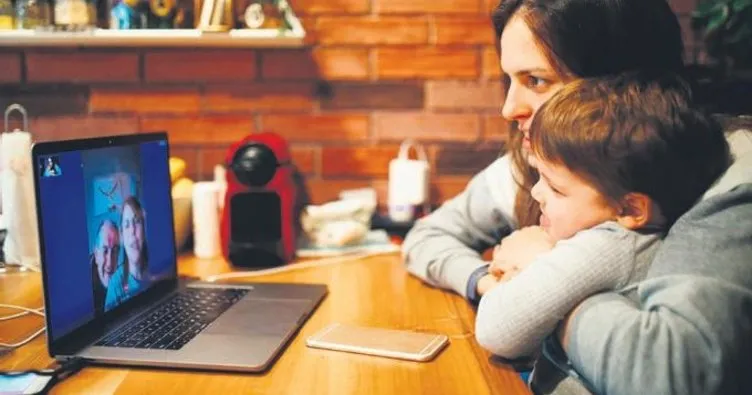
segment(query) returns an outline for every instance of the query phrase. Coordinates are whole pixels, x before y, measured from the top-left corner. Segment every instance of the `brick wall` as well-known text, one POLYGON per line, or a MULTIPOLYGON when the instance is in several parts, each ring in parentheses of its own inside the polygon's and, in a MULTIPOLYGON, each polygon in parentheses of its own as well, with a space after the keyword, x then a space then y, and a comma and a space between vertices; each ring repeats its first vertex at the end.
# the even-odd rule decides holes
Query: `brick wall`
MULTIPOLYGON (((432 197, 436 204, 460 192, 472 174, 491 162, 498 154, 506 138, 506 124, 498 115, 502 99, 492 27, 487 16, 495 0, 299 0, 291 2, 308 33, 307 48, 290 50, 115 48, 84 49, 32 48, 21 50, 0 48, 0 106, 16 101, 25 105, 33 117, 30 128, 38 140, 157 130, 168 130, 176 154, 186 159, 193 177, 208 177, 214 164, 220 162, 229 144, 249 133, 269 129, 284 135, 291 143, 295 162, 306 173, 313 200, 319 203, 336 197, 341 188, 376 186, 384 203, 388 161, 395 156, 400 142, 408 136, 425 143, 433 170, 432 197)), ((672 0, 672 5, 681 18, 688 42, 694 41, 689 32, 689 17, 695 0, 672 0)), ((696 58, 696 46, 688 45, 688 57, 696 58)))

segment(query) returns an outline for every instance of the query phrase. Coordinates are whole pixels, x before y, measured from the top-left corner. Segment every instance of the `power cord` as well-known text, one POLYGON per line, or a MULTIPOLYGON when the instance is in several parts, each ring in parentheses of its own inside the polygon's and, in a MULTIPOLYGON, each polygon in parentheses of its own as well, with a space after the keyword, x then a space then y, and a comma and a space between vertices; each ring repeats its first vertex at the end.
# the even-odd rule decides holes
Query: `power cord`
MULTIPOLYGON (((0 322, 22 317, 29 314, 37 315, 43 317, 46 315, 42 312, 44 309, 43 307, 37 308, 30 308, 22 306, 6 304, 0 304, 0 308, 20 310, 22 312, 0 317, 0 322)), ((0 342, 0 346, 13 349, 20 347, 30 342, 35 338, 44 332, 46 328, 42 327, 25 339, 15 343, 6 343, 0 342)))
POLYGON ((0 321, 4 321, 12 319, 21 317, 29 314, 33 314, 44 317, 44 312, 43 314, 44 307, 34 308, 29 308, 22 306, 6 304, 0 304, 0 308, 13 309, 17 310, 21 310, 22 312, 6 316, 0 317, 0 321))
POLYGON ((0 346, 4 347, 13 348, 17 348, 22 346, 30 342, 35 338, 43 333, 46 329, 45 327, 42 327, 31 335, 25 339, 19 342, 15 343, 4 343, 0 342, 0 346))
POLYGON ((386 254, 392 254, 395 252, 391 252, 375 251, 377 252, 355 253, 332 258, 319 259, 277 267, 252 271, 233 272, 208 276, 203 279, 203 281, 210 282, 214 282, 227 279, 255 277, 260 276, 287 272, 306 269, 308 268, 340 263, 353 262, 359 259, 386 254))

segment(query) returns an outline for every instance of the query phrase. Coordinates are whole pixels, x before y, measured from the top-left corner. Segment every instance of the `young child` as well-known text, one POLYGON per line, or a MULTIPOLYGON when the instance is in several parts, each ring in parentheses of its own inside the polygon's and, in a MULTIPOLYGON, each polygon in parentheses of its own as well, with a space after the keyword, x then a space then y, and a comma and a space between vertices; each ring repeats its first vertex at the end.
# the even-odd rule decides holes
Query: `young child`
POLYGON ((730 163, 730 154, 720 126, 709 117, 692 107, 690 93, 681 80, 671 76, 632 75, 575 81, 565 87, 540 108, 531 126, 529 159, 541 176, 531 193, 541 206, 540 226, 550 238, 551 251, 527 258, 524 243, 516 241, 514 233, 497 248, 489 271, 498 275, 509 268, 509 259, 523 259, 531 262, 512 262, 523 269, 501 282, 483 296, 478 307, 476 325, 476 338, 483 347, 504 358, 516 358, 536 354, 546 336, 552 333, 561 319, 589 295, 605 290, 619 290, 633 297, 629 286, 643 278, 665 231, 694 204, 730 163))

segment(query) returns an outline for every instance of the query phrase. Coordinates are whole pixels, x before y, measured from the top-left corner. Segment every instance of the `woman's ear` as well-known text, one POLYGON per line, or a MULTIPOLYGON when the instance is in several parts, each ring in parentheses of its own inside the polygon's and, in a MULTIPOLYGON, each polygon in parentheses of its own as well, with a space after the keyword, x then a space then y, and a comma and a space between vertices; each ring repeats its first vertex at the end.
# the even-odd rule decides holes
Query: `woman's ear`
POLYGON ((645 194, 633 192, 625 195, 620 202, 621 210, 616 219, 619 224, 629 229, 634 230, 639 229, 647 225, 651 220, 654 214, 653 209, 652 199, 645 194))

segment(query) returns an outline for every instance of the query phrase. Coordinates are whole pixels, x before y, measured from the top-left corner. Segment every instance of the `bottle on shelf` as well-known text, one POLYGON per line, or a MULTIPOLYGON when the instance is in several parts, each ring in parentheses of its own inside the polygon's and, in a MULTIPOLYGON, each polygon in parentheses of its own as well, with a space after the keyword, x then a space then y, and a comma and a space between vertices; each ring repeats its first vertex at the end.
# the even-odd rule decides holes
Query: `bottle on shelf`
POLYGON ((11 0, 0 0, 0 30, 8 30, 15 28, 14 18, 15 20, 15 11, 11 0))

